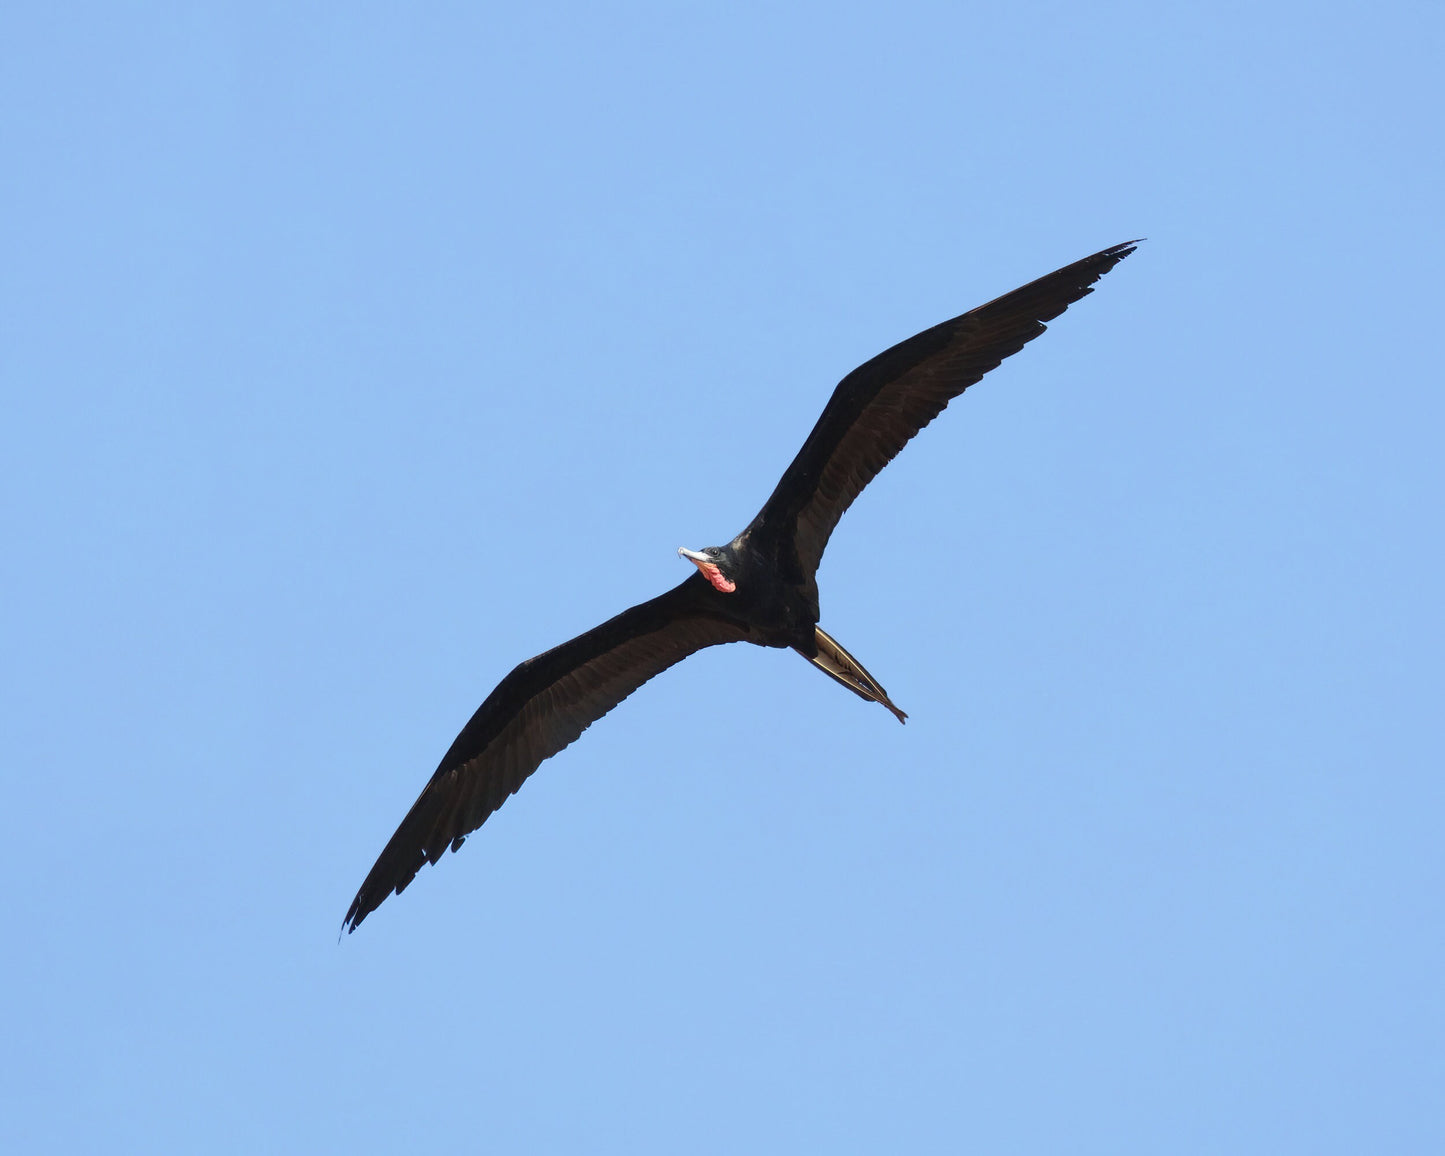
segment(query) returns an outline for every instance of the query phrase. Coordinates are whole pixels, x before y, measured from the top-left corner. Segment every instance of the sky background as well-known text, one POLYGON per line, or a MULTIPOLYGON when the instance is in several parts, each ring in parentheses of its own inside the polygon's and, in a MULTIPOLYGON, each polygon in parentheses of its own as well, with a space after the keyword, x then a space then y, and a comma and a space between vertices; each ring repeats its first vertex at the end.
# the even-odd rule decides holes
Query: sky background
POLYGON ((1445 923, 1441 311, 1445 9, 1439 3, 595 4, 11 4, 0 11, 0 618, 0 873, 0 1147, 9 1152, 994 1153, 1445 1152, 1445 923), (836 533, 821 572, 824 622, 912 716, 905 729, 782 651, 709 650, 648 685, 542 770, 471 840, 337 945, 346 904, 459 727, 511 666, 682 580, 675 548, 725 542, 754 515, 844 373, 898 340, 1113 242, 1149 240, 1032 345, 956 403, 869 488, 836 533))

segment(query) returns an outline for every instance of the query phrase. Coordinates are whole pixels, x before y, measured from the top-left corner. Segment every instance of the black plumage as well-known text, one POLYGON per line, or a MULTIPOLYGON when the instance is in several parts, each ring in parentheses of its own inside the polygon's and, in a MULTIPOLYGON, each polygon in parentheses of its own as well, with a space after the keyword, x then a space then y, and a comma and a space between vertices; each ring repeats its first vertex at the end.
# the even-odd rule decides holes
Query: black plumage
POLYGON ((869 481, 954 398, 1037 335, 1138 244, 1130 241, 1104 250, 925 331, 874 357, 842 379, 809 436, 756 518, 727 546, 678 551, 699 569, 679 585, 516 667, 489 695, 456 739, 364 881, 344 919, 351 931, 390 894, 403 891, 423 865, 460 846, 542 764, 649 679, 700 649, 737 640, 795 650, 856 694, 906 718, 857 660, 820 629, 816 571, 834 526, 869 481))

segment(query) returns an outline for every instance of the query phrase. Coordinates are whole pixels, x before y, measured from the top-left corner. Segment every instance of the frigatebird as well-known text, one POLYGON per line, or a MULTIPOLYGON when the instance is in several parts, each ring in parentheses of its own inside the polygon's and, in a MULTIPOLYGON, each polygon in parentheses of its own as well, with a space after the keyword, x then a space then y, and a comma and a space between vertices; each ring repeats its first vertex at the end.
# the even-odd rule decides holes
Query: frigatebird
POLYGON ((650 679, 700 649, 741 640, 772 648, 791 648, 852 692, 906 718, 874 677, 821 627, 816 571, 835 525, 872 478, 955 397, 1045 330, 1045 324, 1092 290, 1091 285, 1134 250, 1138 242, 1127 242, 1101 251, 893 346, 844 377, 794 460, 757 516, 728 545, 678 551, 697 571, 672 589, 551 650, 523 662, 504 678, 467 723, 370 871, 346 914, 343 927, 351 932, 391 894, 403 891, 425 863, 435 863, 448 848, 455 851, 536 769, 650 679))

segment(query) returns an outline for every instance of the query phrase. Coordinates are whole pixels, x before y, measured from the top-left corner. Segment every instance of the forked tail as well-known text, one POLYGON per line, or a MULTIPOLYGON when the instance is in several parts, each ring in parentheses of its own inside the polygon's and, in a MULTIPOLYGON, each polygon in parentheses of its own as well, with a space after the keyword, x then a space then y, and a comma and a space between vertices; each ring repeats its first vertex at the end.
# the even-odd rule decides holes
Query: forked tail
POLYGON ((866 700, 880 703, 895 715, 902 724, 908 716, 893 704, 885 691, 860 663, 829 635, 819 627, 815 627, 817 654, 814 658, 799 650, 811 663, 845 687, 866 700))

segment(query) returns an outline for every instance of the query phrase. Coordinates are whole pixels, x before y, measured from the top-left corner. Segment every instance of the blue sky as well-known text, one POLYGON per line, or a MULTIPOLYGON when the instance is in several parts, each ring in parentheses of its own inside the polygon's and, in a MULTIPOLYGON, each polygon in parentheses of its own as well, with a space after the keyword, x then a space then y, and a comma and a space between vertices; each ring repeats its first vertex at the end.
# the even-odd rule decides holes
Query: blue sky
POLYGON ((1445 1148, 1441 541, 1442 8, 1437 4, 1245 4, 7 5, 1 18, 0 428, 3 1018, 0 1147, 19 1152, 255 1151, 1248 1153, 1423 1152, 1445 1148), (722 647, 660 677, 548 765, 478 834, 338 946, 337 926, 360 880, 463 721, 508 668, 683 578, 675 547, 725 541, 756 512, 842 374, 891 343, 1110 243, 1149 240, 1031 347, 958 402, 883 474, 844 520, 822 566, 823 621, 912 716, 906 729, 783 653, 722 647))

